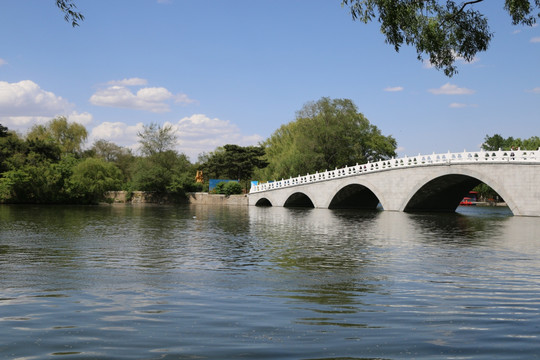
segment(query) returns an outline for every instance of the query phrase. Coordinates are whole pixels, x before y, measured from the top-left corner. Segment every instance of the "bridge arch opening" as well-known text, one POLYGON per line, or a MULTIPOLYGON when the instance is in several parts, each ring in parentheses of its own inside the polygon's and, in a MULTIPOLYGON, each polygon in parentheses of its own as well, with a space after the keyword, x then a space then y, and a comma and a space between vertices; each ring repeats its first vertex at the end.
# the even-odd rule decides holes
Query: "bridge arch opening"
POLYGON ((351 184, 344 187, 335 194, 329 205, 329 209, 376 209, 380 201, 374 193, 368 188, 359 184, 351 184))
POLYGON ((266 198, 261 198, 256 202, 255 206, 264 207, 271 207, 272 205, 272 203, 266 198))
POLYGON ((404 209, 405 212, 423 212, 427 211, 434 212, 454 212, 457 208, 463 198, 467 196, 469 192, 476 186, 482 183, 482 181, 474 177, 458 174, 450 174, 435 178, 423 185, 410 199, 404 209))
POLYGON ((286 207, 308 207, 314 208, 314 205, 310 198, 305 194, 300 192, 297 192, 293 194, 288 198, 283 206, 286 207))

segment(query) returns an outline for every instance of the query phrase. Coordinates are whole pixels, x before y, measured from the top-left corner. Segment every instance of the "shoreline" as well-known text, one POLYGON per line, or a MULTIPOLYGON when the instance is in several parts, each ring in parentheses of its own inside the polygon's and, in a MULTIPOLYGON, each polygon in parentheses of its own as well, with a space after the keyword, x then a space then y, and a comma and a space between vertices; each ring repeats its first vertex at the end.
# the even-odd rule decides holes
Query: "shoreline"
POLYGON ((140 191, 133 191, 129 200, 127 196, 129 194, 125 191, 115 191, 107 193, 106 199, 110 200, 99 204, 128 204, 132 205, 143 204, 152 204, 156 205, 165 204, 181 204, 210 205, 249 206, 247 195, 232 195, 214 194, 203 192, 186 193, 186 198, 180 201, 174 200, 169 200, 166 196, 162 197, 155 197, 152 193, 140 191))

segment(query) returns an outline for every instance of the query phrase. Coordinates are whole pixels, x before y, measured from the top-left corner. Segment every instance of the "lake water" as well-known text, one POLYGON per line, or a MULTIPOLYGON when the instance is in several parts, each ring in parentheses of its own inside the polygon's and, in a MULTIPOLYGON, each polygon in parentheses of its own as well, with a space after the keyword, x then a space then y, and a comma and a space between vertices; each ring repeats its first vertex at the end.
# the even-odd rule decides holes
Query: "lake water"
POLYGON ((540 218, 513 217, 507 208, 462 208, 455 214, 412 214, 378 211, 342 211, 319 209, 189 206, 122 206, 64 207, 0 205, 0 359, 383 359, 531 359, 540 357, 540 218))

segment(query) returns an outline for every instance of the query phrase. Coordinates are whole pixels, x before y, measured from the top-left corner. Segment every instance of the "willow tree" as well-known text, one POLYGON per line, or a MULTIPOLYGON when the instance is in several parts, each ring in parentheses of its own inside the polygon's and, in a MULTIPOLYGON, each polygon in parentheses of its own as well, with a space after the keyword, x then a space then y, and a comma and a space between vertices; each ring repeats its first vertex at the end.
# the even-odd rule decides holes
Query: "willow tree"
POLYGON ((340 167, 384 159, 395 156, 396 140, 391 136, 383 136, 381 131, 359 112, 355 104, 350 99, 332 99, 325 97, 315 102, 309 102, 296 114, 296 118, 293 122, 283 125, 270 136, 263 144, 269 166, 258 174, 268 180, 285 178, 340 167))
POLYGON ((53 143, 59 146, 63 154, 77 154, 81 152, 82 146, 88 137, 88 133, 86 129, 83 125, 76 123, 69 123, 66 117, 60 116, 51 120, 44 125, 34 125, 26 136, 28 141, 40 141, 46 143, 53 143))
MULTIPOLYGON (((410 45, 416 48, 418 60, 422 60, 425 55, 429 61, 436 69, 442 69, 447 76, 452 76, 457 72, 456 61, 459 57, 471 62, 477 53, 487 50, 494 33, 489 27, 488 18, 477 8, 485 0, 456 1, 424 0, 416 1, 406 0, 343 0, 342 5, 349 6, 353 19, 367 23, 376 19, 380 24, 380 29, 386 40, 397 52, 403 44, 410 45)), ((540 0, 504 0, 504 9, 510 16, 513 25, 520 25, 533 26, 540 16, 540 0)))

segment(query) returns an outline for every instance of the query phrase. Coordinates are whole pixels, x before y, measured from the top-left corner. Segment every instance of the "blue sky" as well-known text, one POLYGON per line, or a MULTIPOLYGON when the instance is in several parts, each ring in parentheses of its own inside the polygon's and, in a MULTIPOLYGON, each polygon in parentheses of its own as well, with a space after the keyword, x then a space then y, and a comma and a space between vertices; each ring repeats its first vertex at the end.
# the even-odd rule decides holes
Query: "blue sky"
POLYGON ((385 43, 377 24, 353 22, 347 8, 341 7, 339 0, 206 1, 170 0, 77 0, 76 4, 86 18, 79 27, 72 28, 51 0, 7 0, 2 2, 0 17, 0 123, 23 134, 33 125, 63 115, 86 126, 89 132, 88 147, 99 138, 136 149, 138 131, 145 123, 172 124, 178 132, 178 149, 196 162, 198 155, 225 144, 254 145, 267 138, 282 125, 294 120, 296 112, 307 102, 326 97, 352 99, 362 113, 385 134, 396 137, 399 156, 478 149, 486 134, 520 137, 540 136, 540 27, 513 27, 501 1, 487 1, 476 6, 486 13, 495 36, 487 52, 480 53, 472 63, 459 63, 459 73, 451 78, 417 60, 415 50, 405 46, 397 53, 385 43))

